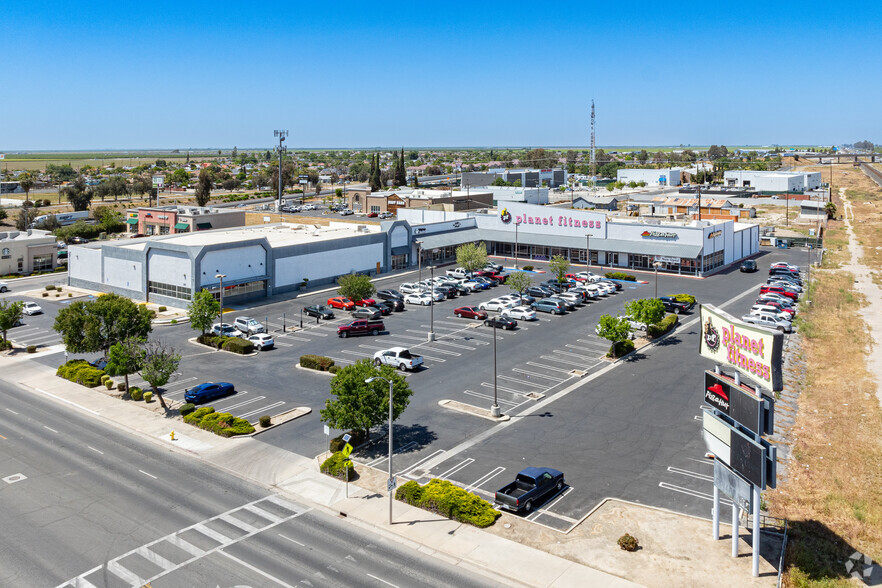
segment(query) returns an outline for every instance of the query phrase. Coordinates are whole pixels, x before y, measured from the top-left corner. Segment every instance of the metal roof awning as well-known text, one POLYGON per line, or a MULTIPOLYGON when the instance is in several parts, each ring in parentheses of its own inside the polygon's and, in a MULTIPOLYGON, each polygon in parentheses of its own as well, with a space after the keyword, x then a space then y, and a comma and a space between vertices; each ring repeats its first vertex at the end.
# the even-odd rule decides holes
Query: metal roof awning
POLYGON ((137 225, 139 222, 138 218, 131 217, 127 219, 126 220, 126 224, 133 225, 137 225))
POLYGON ((395 256, 408 254, 411 250, 411 246, 400 246, 391 248, 391 255, 395 256))
POLYGON ((414 235, 414 240, 422 242, 422 250, 434 249, 478 241, 492 240, 484 235, 491 231, 486 231, 473 228, 469 229, 423 236, 414 235))
MULTIPOLYGON (((174 225, 175 230, 184 230, 189 229, 190 225, 187 223, 183 222, 179 222, 174 225)), ((206 223, 209 224, 210 227, 210 223, 206 223)))
MULTIPOLYGON (((609 239, 591 238, 589 243, 591 251, 601 251, 648 255, 660 255, 692 259, 697 258, 701 253, 703 246, 654 240, 645 240, 637 241, 617 239, 609 239)), ((538 234, 521 232, 518 237, 519 244, 576 249, 585 249, 587 240, 583 237, 538 234)), ((479 239, 483 239, 489 241, 514 242, 514 235, 506 231, 490 230, 481 230, 479 239)))
POLYGON ((213 228, 210 222, 197 222, 197 228, 200 230, 205 230, 213 228))

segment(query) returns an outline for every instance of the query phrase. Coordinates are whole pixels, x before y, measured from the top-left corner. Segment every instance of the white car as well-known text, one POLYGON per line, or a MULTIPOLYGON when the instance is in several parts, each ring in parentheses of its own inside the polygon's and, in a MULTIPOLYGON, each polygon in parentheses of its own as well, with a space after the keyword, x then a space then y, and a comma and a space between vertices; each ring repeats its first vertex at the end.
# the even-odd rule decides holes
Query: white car
POLYGON ((782 303, 786 303, 792 306, 794 302, 791 298, 772 292, 768 292, 760 295, 759 299, 764 300, 770 300, 782 303))
POLYGON ((212 326, 211 331, 211 335, 217 335, 229 337, 240 337, 241 333, 238 329, 231 324, 227 323, 217 323, 212 326))
POLYGON ((399 291, 404 294, 417 294, 422 292, 422 288, 419 284, 413 283, 402 283, 399 287, 399 291))
POLYGON ((7 283, 5 282, 0 282, 0 293, 7 292, 9 289, 9 287, 7 283))
POLYGON ((554 296, 561 298, 570 302, 577 306, 580 306, 584 304, 584 301, 581 294, 577 294, 569 292, 563 292, 554 296))
POLYGON ((771 279, 767 281, 767 284, 777 286, 783 287, 783 288, 796 291, 798 293, 803 293, 803 288, 797 284, 784 280, 777 280, 771 279))
POLYGON ((431 298, 436 302, 444 301, 446 299, 446 295, 443 292, 429 288, 424 291, 423 293, 431 298))
POLYGON ((41 307, 37 304, 33 302, 25 302, 22 309, 23 313, 30 316, 31 315, 40 314, 43 312, 41 307))
POLYGON ((467 288, 472 292, 483 290, 483 286, 479 282, 472 280, 468 280, 463 282, 462 281, 462 285, 467 288))
POLYGON ((260 323, 256 320, 250 317, 243 317, 236 317, 233 324, 240 331, 247 336, 260 333, 264 333, 265 331, 264 325, 260 323))
POLYGON ((518 320, 531 321, 537 319, 536 311, 529 307, 525 306, 518 306, 516 307, 504 309, 500 314, 502 317, 515 319, 518 320))
POLYGON ((247 340, 253 343, 256 349, 263 350, 270 349, 274 347, 274 340, 272 336, 265 333, 260 333, 247 337, 247 340))
POLYGON ((615 292, 615 287, 603 283, 597 282, 599 283, 591 284, 596 287, 598 292, 602 296, 608 296, 615 292))
POLYGON ((404 296, 404 303, 409 304, 423 305, 427 306, 431 304, 432 300, 431 296, 427 294, 421 293, 416 293, 412 294, 408 294, 404 296))
POLYGON ((748 314, 756 316, 761 316, 765 315, 777 319, 786 321, 791 322, 791 317, 788 313, 780 311, 776 309, 767 310, 765 309, 758 309, 756 310, 752 309, 748 314))
POLYGON ((645 323, 633 320, 631 316, 626 315, 618 318, 623 318, 628 321, 631 329, 637 331, 648 331, 648 325, 645 323))
POLYGON ((585 286, 576 286, 578 287, 571 288, 568 292, 575 293, 581 295, 586 298, 589 298, 594 300, 598 299, 599 295, 599 290, 596 288, 589 288, 585 286))
POLYGON ((489 311, 500 312, 509 308, 513 308, 515 305, 515 303, 507 300, 493 299, 479 304, 479 309, 489 311))
POLYGON ((772 316, 766 315, 752 315, 748 314, 741 317, 742 321, 747 323, 761 326, 772 329, 776 329, 784 333, 788 333, 792 331, 792 323, 789 321, 778 319, 772 316))
POLYGON ((595 274, 589 271, 587 272, 579 272, 575 274, 576 278, 583 280, 587 282, 594 282, 602 278, 602 277, 595 274))
POLYGON ((467 272, 463 267, 458 267, 454 269, 446 271, 446 276, 454 278, 467 278, 471 277, 469 272, 467 272))

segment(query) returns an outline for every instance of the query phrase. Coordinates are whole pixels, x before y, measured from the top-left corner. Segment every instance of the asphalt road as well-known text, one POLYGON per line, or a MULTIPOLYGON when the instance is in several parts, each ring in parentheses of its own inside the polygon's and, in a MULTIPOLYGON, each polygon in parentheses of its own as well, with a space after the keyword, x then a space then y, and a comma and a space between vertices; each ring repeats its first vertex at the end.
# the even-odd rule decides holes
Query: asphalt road
POLYGON ((0 522, 5 538, 0 555, 0 586, 138 586, 148 583, 154 588, 180 586, 486 586, 494 583, 452 567, 394 543, 176 453, 131 436, 66 407, 0 381, 0 489, 0 522))

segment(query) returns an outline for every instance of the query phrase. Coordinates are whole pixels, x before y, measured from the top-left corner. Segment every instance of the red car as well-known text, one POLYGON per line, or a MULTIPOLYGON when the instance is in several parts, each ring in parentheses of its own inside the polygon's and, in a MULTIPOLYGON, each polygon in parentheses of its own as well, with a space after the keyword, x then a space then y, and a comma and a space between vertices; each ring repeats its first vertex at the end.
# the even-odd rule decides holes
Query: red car
POLYGON ((369 218, 374 218, 378 217, 379 213, 375 212, 371 212, 367 214, 368 219, 369 218))
POLYGON ((764 300, 758 300, 755 304, 761 304, 774 307, 780 312, 784 312, 789 314, 792 318, 796 313, 794 309, 786 307, 781 304, 777 302, 764 300))
POLYGON ((564 276, 569 280, 578 282, 582 282, 586 281, 586 278, 577 276, 576 275, 571 273, 568 273, 564 276))
POLYGON ((371 306, 376 304, 375 300, 371 298, 366 299, 353 301, 349 302, 353 302, 355 306, 371 306))
POLYGON ((780 287, 766 284, 761 285, 760 294, 770 293, 769 292, 778 294, 789 298, 793 300, 798 300, 798 294, 780 287))
POLYGON ((350 310, 356 306, 352 301, 347 298, 340 296, 342 297, 335 297, 327 299, 327 306, 334 308, 346 310, 350 310))
POLYGON ((464 317, 474 319, 483 320, 488 318, 487 312, 481 310, 476 306, 466 306, 457 308, 454 311, 455 316, 462 318, 464 317))

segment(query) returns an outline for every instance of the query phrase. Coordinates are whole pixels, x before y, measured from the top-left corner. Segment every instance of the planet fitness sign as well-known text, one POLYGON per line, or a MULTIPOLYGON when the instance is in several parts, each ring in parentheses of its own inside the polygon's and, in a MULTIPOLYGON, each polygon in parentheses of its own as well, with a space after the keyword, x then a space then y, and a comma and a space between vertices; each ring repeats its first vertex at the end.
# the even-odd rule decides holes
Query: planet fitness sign
POLYGON ((778 391, 783 389, 782 360, 783 334, 771 331, 745 323, 710 305, 701 305, 700 355, 712 360, 723 366, 731 366, 767 390, 778 391))
POLYGON ((597 213, 568 211, 564 212, 560 210, 543 206, 512 203, 500 209, 498 217, 502 227, 509 228, 516 226, 528 232, 534 232, 577 235, 584 235, 588 228, 593 236, 603 236, 603 231, 606 219, 605 215, 597 213))

